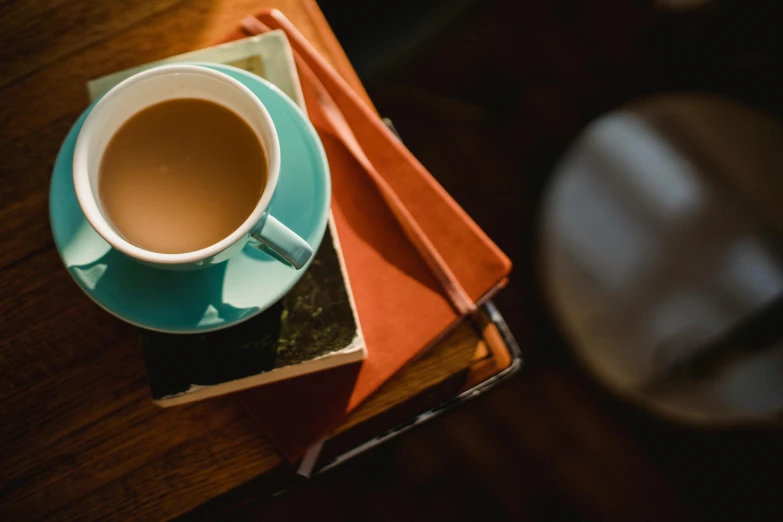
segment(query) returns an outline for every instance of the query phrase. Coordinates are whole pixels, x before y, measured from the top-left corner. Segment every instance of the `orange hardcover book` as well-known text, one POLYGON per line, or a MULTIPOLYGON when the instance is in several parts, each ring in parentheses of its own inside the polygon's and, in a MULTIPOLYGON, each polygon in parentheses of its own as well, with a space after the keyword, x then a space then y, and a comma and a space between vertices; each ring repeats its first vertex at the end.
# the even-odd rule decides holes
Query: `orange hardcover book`
MULTIPOLYGON (((301 74, 302 86, 310 117, 324 144, 332 173, 333 191, 332 208, 368 352, 367 358, 361 363, 279 382, 242 392, 236 396, 285 458, 295 460, 323 437, 351 411, 402 367, 456 324, 459 317, 428 266, 408 239, 373 182, 341 142, 329 129, 312 85, 301 74)), ((374 112, 323 59, 279 11, 267 10, 255 16, 267 26, 284 30, 295 51, 297 66, 310 68, 337 104, 369 159, 394 190, 438 250, 471 298, 478 302, 487 298, 504 284, 511 268, 510 261, 380 120, 374 112)), ((239 31, 228 40, 248 35, 239 31)))

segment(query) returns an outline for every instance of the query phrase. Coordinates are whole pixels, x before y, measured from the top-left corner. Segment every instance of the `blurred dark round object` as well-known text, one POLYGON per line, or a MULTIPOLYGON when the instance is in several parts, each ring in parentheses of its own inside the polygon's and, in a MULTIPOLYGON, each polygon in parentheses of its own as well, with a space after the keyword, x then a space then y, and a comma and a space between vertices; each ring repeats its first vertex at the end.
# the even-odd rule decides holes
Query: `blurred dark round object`
POLYGON ((783 408, 783 162, 783 125, 774 117, 756 108, 707 94, 668 94, 644 100, 602 117, 587 128, 559 161, 545 197, 540 224, 540 258, 545 297, 578 358, 597 378, 612 389, 663 415, 690 422, 725 423, 766 420, 783 408))

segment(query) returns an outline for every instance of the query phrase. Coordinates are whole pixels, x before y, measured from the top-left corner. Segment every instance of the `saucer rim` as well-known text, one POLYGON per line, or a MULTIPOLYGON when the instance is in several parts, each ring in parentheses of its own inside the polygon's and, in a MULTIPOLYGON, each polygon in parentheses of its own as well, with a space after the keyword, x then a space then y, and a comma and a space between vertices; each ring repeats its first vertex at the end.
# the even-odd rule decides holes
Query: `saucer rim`
MULTIPOLYGON (((212 68, 223 72, 227 70, 242 76, 248 81, 262 84, 281 99, 294 112, 301 118, 303 125, 315 146, 323 169, 325 209, 319 217, 313 230, 319 231, 316 239, 311 246, 314 253, 303 268, 295 271, 295 276, 284 286, 276 297, 246 316, 220 325, 203 328, 171 329, 143 324, 123 316, 108 308, 93 295, 72 272, 67 264, 56 236, 52 234, 53 239, 58 256, 66 271, 81 291, 93 302, 106 312, 126 323, 141 329, 168 334, 183 335, 198 335, 222 330, 242 323, 255 317, 283 298, 301 279, 309 268, 323 240, 331 219, 331 173, 325 150, 316 130, 304 111, 284 92, 274 84, 263 78, 237 67, 225 64, 193 61, 186 64, 212 68)), ((53 173, 56 168, 58 159, 63 152, 64 147, 74 129, 79 123, 83 124, 90 112, 103 96, 99 96, 83 110, 69 129, 59 149, 53 165, 53 173)), ((54 209, 53 200, 54 176, 52 176, 49 193, 49 216, 50 224, 54 222, 54 209)), ((172 272, 163 268, 156 268, 156 270, 172 272)), ((67 167, 72 170, 72 164, 67 167)), ((115 248, 109 244, 111 250, 115 248)), ((131 258, 127 262, 134 262, 131 258)), ((229 263, 230 259, 223 262, 229 263)))

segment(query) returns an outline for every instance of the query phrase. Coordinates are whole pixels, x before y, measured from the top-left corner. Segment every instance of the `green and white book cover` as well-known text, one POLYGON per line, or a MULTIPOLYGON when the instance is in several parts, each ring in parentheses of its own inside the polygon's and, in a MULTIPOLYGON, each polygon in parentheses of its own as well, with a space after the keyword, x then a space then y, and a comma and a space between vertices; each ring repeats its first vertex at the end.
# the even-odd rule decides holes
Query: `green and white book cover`
MULTIPOLYGON (((141 331, 142 346, 153 400, 162 407, 182 404, 360 361, 367 354, 333 220, 331 215, 324 238, 309 269, 285 297, 257 316, 231 327, 210 333, 186 335, 141 331)), ((157 65, 184 62, 210 62, 231 65, 259 75, 274 84, 306 111, 291 48, 284 33, 280 30, 180 55, 119 72, 88 82, 87 87, 91 99, 95 99, 129 76, 157 65)))

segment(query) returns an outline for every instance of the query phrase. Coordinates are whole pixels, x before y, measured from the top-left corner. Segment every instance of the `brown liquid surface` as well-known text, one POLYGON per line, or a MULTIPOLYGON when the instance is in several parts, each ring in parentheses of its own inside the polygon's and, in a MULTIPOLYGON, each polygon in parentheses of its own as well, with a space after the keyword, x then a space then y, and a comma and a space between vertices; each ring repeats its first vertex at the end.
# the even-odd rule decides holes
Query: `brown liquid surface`
POLYGON ((160 253, 183 253, 198 250, 219 242, 238 228, 248 217, 258 202, 266 182, 268 165, 264 150, 256 135, 245 121, 231 110, 212 102, 199 99, 176 99, 162 102, 144 109, 125 122, 110 140, 101 162, 99 177, 99 192, 104 209, 113 225, 126 240, 141 248, 160 253))

